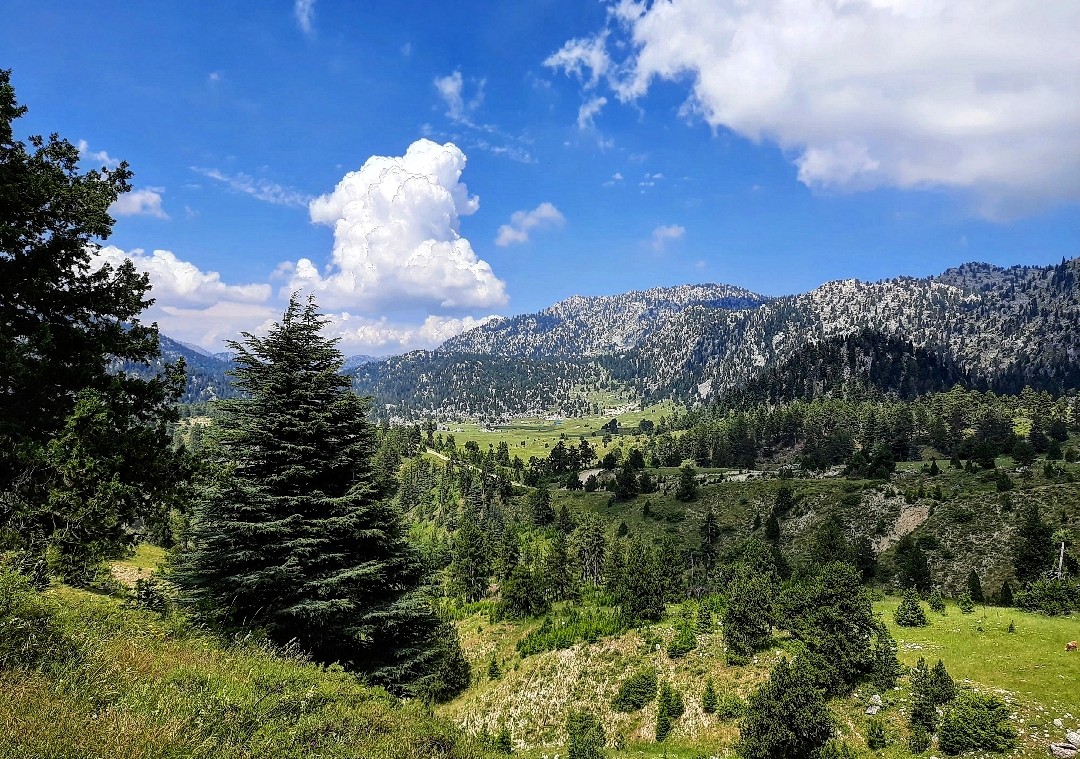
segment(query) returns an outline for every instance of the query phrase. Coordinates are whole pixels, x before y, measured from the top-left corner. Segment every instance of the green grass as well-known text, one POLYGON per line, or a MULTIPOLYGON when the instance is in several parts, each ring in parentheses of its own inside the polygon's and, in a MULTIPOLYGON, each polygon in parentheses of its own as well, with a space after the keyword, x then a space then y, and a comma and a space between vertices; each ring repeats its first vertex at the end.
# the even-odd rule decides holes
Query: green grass
POLYGON ((249 639, 223 644, 209 635, 187 628, 179 617, 165 622, 148 613, 124 608, 116 600, 62 587, 48 594, 58 602, 57 623, 74 644, 74 652, 32 668, 0 670, 0 759, 136 759, 196 757, 219 758, 359 757, 410 759, 421 756, 470 758, 490 756, 476 741, 415 703, 403 704, 379 689, 370 688, 338 668, 322 668, 280 653, 249 639))
POLYGON ((628 411, 614 415, 559 419, 529 418, 517 419, 507 424, 488 427, 472 423, 457 423, 448 425, 441 434, 453 433, 458 449, 467 441, 475 441, 483 452, 490 446, 497 447, 503 440, 507 443, 511 456, 519 456, 526 464, 531 457, 546 458, 551 448, 564 436, 569 444, 576 444, 580 437, 585 436, 600 457, 620 443, 625 450, 634 445, 644 447, 645 437, 628 434, 615 435, 608 447, 602 444, 604 433, 599 429, 613 417, 619 420, 620 427, 628 432, 636 428, 643 418, 657 422, 660 417, 670 415, 675 408, 669 401, 643 410, 628 411))

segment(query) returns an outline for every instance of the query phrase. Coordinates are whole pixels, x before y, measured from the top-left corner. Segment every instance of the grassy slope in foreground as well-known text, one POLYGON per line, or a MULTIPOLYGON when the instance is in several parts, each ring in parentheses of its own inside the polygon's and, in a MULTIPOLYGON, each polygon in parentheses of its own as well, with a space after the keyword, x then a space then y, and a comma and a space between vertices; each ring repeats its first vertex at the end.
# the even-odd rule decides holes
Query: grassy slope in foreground
POLYGON ((462 732, 416 703, 402 703, 378 689, 368 688, 338 668, 323 668, 272 652, 248 639, 225 646, 211 636, 184 628, 179 620, 163 622, 154 614, 122 608, 117 600, 61 587, 47 594, 55 599, 61 626, 74 643, 74 655, 35 670, 0 670, 0 759, 141 759, 175 757, 296 759, 311 757, 363 757, 367 759, 410 759, 428 757, 471 759, 490 755, 462 732))

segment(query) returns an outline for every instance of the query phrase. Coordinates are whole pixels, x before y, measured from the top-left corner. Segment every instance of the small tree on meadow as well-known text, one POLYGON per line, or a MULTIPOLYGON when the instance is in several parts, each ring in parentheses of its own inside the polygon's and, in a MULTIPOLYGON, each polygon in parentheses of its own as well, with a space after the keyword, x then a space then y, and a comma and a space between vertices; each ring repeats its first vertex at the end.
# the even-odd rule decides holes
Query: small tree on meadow
POLYGON ((815 755, 829 740, 833 729, 826 705, 824 693, 814 686, 815 676, 800 659, 793 664, 781 660, 774 668, 769 678, 751 697, 745 714, 740 723, 740 740, 737 751, 745 759, 804 759, 815 755))
POLYGON ((908 627, 919 627, 928 625, 927 617, 921 605, 917 591, 909 589, 904 592, 902 600, 895 613, 895 621, 899 626, 908 627))
POLYGON ((606 739, 604 729, 598 718, 591 712, 584 710, 572 710, 567 717, 567 759, 603 759, 604 755, 603 749, 606 739))

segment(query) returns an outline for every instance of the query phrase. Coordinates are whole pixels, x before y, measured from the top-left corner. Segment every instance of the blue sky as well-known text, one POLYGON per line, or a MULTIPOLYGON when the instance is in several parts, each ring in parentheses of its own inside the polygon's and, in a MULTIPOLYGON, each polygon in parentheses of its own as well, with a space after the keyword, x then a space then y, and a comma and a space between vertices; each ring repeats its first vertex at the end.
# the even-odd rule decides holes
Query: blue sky
POLYGON ((82 146, 87 167, 124 159, 135 169, 135 190, 114 207, 117 224, 101 260, 131 258, 152 277, 158 302, 150 313, 168 335, 216 349, 239 331, 266 328, 294 288, 316 292, 347 352, 383 354, 432 345, 488 316, 535 311, 565 297, 704 281, 732 283, 770 296, 805 291, 831 279, 929 275, 965 261, 1043 265, 1080 254, 1080 59, 1075 52, 1080 6, 1073 0, 986 3, 963 0, 674 0, 652 4, 573 1, 357 3, 338 0, 118 3, 8 0, 0 33, 0 66, 12 69, 17 96, 31 110, 18 126, 22 134, 57 132, 82 146))

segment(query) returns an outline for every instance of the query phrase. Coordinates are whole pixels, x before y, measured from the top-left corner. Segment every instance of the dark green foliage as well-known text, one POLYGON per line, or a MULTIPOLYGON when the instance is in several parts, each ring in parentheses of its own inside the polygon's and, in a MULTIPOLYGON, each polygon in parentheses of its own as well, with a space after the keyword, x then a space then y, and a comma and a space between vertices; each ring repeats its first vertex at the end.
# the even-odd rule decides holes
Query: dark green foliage
POLYGON ((551 504, 551 498, 550 493, 546 485, 542 482, 528 495, 528 507, 534 523, 537 526, 545 526, 551 524, 555 518, 555 513, 551 504))
POLYGON ((1003 581, 1003 582, 997 598, 998 605, 1005 607, 1013 607, 1014 599, 1012 587, 1008 580, 1003 581))
POLYGON ((620 543, 610 552, 610 561, 605 565, 611 571, 605 571, 605 582, 623 616, 628 620, 658 620, 664 611, 665 591, 669 579, 666 575, 677 570, 677 566, 665 566, 661 561, 656 548, 635 535, 625 546, 620 543))
POLYGON ((169 612, 173 604, 168 587, 160 578, 153 574, 145 578, 141 577, 136 580, 132 594, 129 600, 132 606, 154 612, 163 615, 169 612))
POLYGON ((58 608, 55 602, 34 590, 26 577, 8 568, 0 568, 0 671, 21 667, 32 668, 48 661, 62 658, 71 650, 71 644, 57 618, 58 608))
POLYGON ((1009 634, 1016 634, 1016 627, 1014 621, 1010 619, 1009 627, 1008 625, 1007 632, 1009 634))
POLYGON ((911 753, 918 755, 923 753, 929 749, 931 744, 931 738, 929 733, 925 727, 920 724, 916 724, 911 729, 908 742, 908 746, 911 753))
POLYGON ((962 614, 970 614, 974 612, 974 603, 970 595, 965 592, 960 595, 957 599, 957 605, 962 614))
POLYGON ((781 595, 777 617, 790 632, 804 644, 817 669, 818 681, 830 695, 845 692, 863 675, 871 671, 873 664, 871 639, 881 629, 874 617, 871 600, 860 584, 860 577, 854 566, 843 562, 833 562, 823 566, 816 576, 790 584, 781 595))
POLYGON ((497 658, 494 654, 493 654, 490 660, 487 670, 488 679, 492 681, 497 680, 501 674, 497 658))
POLYGON ((793 665, 781 660, 774 668, 768 680, 750 698, 746 713, 740 723, 739 754, 745 759, 803 759, 814 756, 831 737, 832 727, 823 692, 814 686, 814 674, 807 671, 807 666, 800 659, 793 665))
POLYGON ((409 692, 428 702, 442 702, 450 699, 468 687, 472 674, 470 665, 465 658, 456 626, 448 620, 442 619, 433 637, 434 643, 431 656, 432 664, 419 678, 412 683, 409 692))
POLYGON ((968 592, 972 601, 982 604, 985 600, 980 578, 976 571, 972 569, 967 579, 968 592))
POLYGON ((467 499, 462 508, 457 530, 453 535, 451 551, 451 563, 449 569, 450 585, 452 592, 468 601, 476 601, 484 597, 487 593, 490 570, 489 554, 477 507, 467 499))
POLYGON ((894 561, 897 572, 897 579, 901 588, 914 588, 923 592, 929 591, 931 583, 931 573, 928 558, 920 545, 909 535, 904 536, 898 543, 895 550, 894 561))
POLYGON ((1015 594, 1016 606, 1027 611, 1051 615, 1064 615, 1080 609, 1080 582, 1068 579, 1040 579, 1030 583, 1015 594))
POLYGON ((684 656, 696 647, 697 641, 693 628, 687 622, 683 622, 677 625, 675 636, 669 644, 667 649, 667 653, 670 658, 678 658, 684 656))
POLYGON ((702 708, 705 713, 710 714, 716 713, 718 698, 712 678, 710 676, 706 681, 706 685, 702 697, 702 708))
POLYGON ((781 535, 781 531, 779 522, 775 514, 770 514, 765 523, 764 535, 767 540, 773 543, 779 542, 781 535))
POLYGON ((727 721, 735 720, 741 718, 746 712, 747 706, 747 702, 737 694, 725 693, 718 697, 715 713, 719 719, 727 721))
POLYGON ((495 740, 495 749, 503 754, 509 755, 513 752, 512 737, 509 729, 504 723, 500 728, 495 740))
POLYGON ((51 572, 78 586, 92 583, 101 560, 119 555, 137 539, 136 522, 162 528, 178 485, 188 477, 185 455, 172 449, 168 424, 178 419, 173 403, 184 388, 183 364, 150 368, 161 357, 157 327, 140 322, 140 314, 151 304, 149 279, 128 260, 118 265, 105 263, 97 251, 113 229, 108 206, 131 188, 128 164, 80 172, 78 148, 59 136, 31 137, 28 144, 14 138, 14 122, 27 112, 16 100, 9 70, 0 70, 0 547, 41 587, 51 572))
POLYGON ((540 577, 523 563, 515 566, 510 576, 502 585, 500 590, 501 596, 500 616, 511 619, 519 619, 538 616, 548 613, 551 605, 540 577))
POLYGON ((304 306, 293 296, 282 319, 265 337, 246 336, 246 344, 230 343, 236 354, 235 384, 245 395, 222 403, 193 515, 190 542, 180 554, 172 578, 200 617, 230 628, 263 628, 274 642, 296 644, 319 662, 338 662, 377 681, 400 688, 439 667, 437 639, 444 631, 422 586, 426 573, 418 552, 408 543, 401 515, 395 504, 377 497, 371 472, 372 428, 365 418, 369 403, 351 392, 349 379, 339 374, 343 358, 333 342, 319 335, 324 322, 311 298, 304 306))
POLYGON ((771 638, 771 622, 773 615, 773 598, 775 592, 773 582, 768 576, 758 574, 752 575, 739 575, 731 586, 727 605, 722 614, 722 630, 728 664, 746 664, 754 652, 766 646, 771 638))
POLYGON ((909 716, 911 726, 920 725, 932 733, 937 720, 935 697, 930 674, 925 659, 920 657, 910 674, 911 692, 911 711, 909 716))
POLYGON ((932 592, 927 601, 928 606, 930 610, 942 615, 946 614, 946 603, 940 591, 936 590, 932 592))
POLYGON ((572 710, 567 717, 567 759, 601 759, 604 755, 604 747, 606 739, 603 727, 598 718, 590 712, 582 710, 572 710))
POLYGON ((878 750, 886 747, 887 741, 885 727, 880 718, 872 718, 868 720, 867 729, 867 746, 872 750, 878 750))
POLYGON ((1009 709, 1003 701, 995 696, 984 695, 972 692, 966 692, 959 695, 943 716, 938 734, 939 747, 946 754, 953 755, 972 750, 985 750, 1002 753, 1014 748, 1017 735, 1009 723, 1009 709))
POLYGON ((933 703, 937 706, 942 706, 952 701, 956 695, 956 687, 951 677, 947 671, 941 659, 939 659, 937 663, 930 672, 930 679, 929 684, 930 692, 933 703))
POLYGON ((1029 582, 1037 579, 1052 567, 1055 558, 1052 540, 1052 530, 1041 518, 1037 501, 1031 499, 1020 514, 1020 523, 1012 545, 1013 565, 1017 579, 1023 582, 1029 582))
POLYGON ((680 467, 676 492, 676 498, 681 501, 692 501, 696 499, 698 494, 697 473, 695 468, 690 464, 686 464, 680 467))
POLYGON ((888 691, 895 687, 901 672, 901 666, 897 656, 897 644, 885 626, 880 624, 876 629, 872 653, 871 681, 875 689, 882 692, 888 691))
POLYGON ((656 697, 658 684, 655 669, 649 668, 635 673, 624 681, 612 702, 613 708, 619 712, 630 712, 639 710, 656 697))
POLYGON ((906 627, 921 627, 929 624, 920 602, 918 594, 913 588, 904 592, 903 598, 895 613, 895 620, 898 625, 906 627))
POLYGON ((684 703, 682 694, 673 688, 667 681, 661 683, 657 699, 657 720, 655 737, 658 742, 664 741, 673 729, 674 723, 684 712, 684 703))

